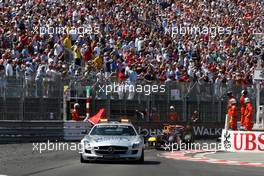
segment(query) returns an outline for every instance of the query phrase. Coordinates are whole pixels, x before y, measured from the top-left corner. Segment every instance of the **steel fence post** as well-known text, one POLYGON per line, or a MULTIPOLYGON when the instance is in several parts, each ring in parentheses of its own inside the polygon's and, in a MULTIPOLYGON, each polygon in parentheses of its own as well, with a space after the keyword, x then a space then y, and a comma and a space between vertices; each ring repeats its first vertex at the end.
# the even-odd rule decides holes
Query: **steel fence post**
POLYGON ((166 95, 167 102, 166 100, 167 104, 166 109, 166 114, 164 118, 164 121, 167 121, 169 115, 169 111, 168 110, 170 106, 170 93, 171 87, 169 85, 165 85, 167 86, 166 91, 166 93, 167 97, 166 95))
POLYGON ((108 115, 110 121, 111 118, 111 110, 110 112, 111 104, 111 100, 109 95, 106 95, 107 99, 107 117, 108 115))
POLYGON ((3 94, 3 107, 4 105, 3 110, 4 108, 3 116, 3 120, 5 120, 7 112, 6 111, 6 81, 4 77, 4 83, 5 81, 4 85, 3 94))
MULTIPOLYGON (((19 112, 21 120, 24 121, 25 111, 25 98, 24 91, 22 91, 22 94, 20 99, 21 99, 20 106, 19 110, 20 108, 20 114, 19 112)), ((22 82, 23 87, 25 87, 25 83, 24 79, 22 80, 23 84, 22 82)))
MULTIPOLYGON (((187 116, 187 112, 188 108, 187 110, 187 104, 186 97, 188 93, 188 92, 184 94, 183 99, 183 120, 182 118, 183 122, 185 118, 186 120, 187 116)), ((184 88, 186 88, 185 85, 184 88)), ((182 90, 182 92, 183 92, 183 91, 182 90)))
POLYGON ((218 122, 221 122, 222 116, 222 104, 221 99, 218 99, 218 122))

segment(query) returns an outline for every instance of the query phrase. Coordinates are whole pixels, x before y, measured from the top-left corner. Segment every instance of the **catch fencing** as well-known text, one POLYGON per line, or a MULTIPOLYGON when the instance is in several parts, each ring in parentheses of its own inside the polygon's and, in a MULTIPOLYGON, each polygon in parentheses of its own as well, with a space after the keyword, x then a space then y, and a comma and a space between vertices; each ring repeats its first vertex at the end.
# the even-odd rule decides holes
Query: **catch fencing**
POLYGON ((12 77, 4 78, 2 76, 0 87, 0 120, 62 120, 62 115, 61 111, 63 94, 63 84, 61 80, 57 80, 56 83, 51 81, 43 80, 40 85, 36 84, 40 84, 32 80, 30 83, 23 78, 12 77))
MULTIPOLYGON (((214 122, 224 123, 225 119, 225 115, 227 111, 227 91, 232 91, 237 100, 239 109, 239 100, 242 90, 246 89, 253 105, 256 109, 256 90, 254 86, 242 86, 235 84, 215 84, 198 81, 185 83, 172 81, 164 83, 165 87, 165 92, 144 92, 130 91, 128 88, 127 91, 116 91, 114 90, 106 92, 102 91, 102 86, 110 85, 112 86, 120 85, 117 81, 109 79, 105 79, 89 85, 91 85, 91 101, 90 106, 91 114, 95 114, 101 108, 106 108, 106 115, 112 119, 118 119, 123 116, 128 116, 132 121, 139 122, 137 121, 146 122, 165 122, 168 120, 168 116, 170 112, 170 106, 174 106, 177 115, 180 122, 189 122, 194 111, 197 110, 199 113, 199 122, 205 123, 214 122)), ((81 106, 80 113, 85 115, 86 99, 85 84, 82 83, 78 90, 72 89, 68 96, 76 98, 69 98, 68 107, 72 107, 75 102, 78 102, 81 106)), ((160 85, 160 83, 139 81, 132 86, 142 85, 142 87, 160 85)), ((261 89, 261 93, 260 104, 264 104, 264 89, 261 89)), ((68 114, 67 119, 71 119, 69 113, 68 114)))
MULTIPOLYGON (((139 80, 133 84, 124 83, 120 84, 115 77, 97 79, 92 76, 81 81, 77 79, 70 79, 66 81, 61 79, 56 80, 56 83, 43 80, 41 89, 34 80, 28 87, 28 83, 24 79, 10 78, 1 79, 0 92, 0 120, 70 120, 70 114, 74 103, 77 102, 80 104, 80 114, 86 116, 86 92, 85 88, 88 84, 91 88, 90 105, 90 114, 93 115, 101 108, 105 108, 107 117, 111 119, 117 119, 122 116, 126 116, 132 119, 132 121, 150 122, 167 122, 170 111, 170 106, 174 106, 178 118, 180 122, 189 122, 192 114, 196 110, 199 112, 200 122, 224 122, 226 113, 227 91, 231 90, 238 101, 243 89, 247 89, 252 102, 255 109, 256 94, 256 90, 254 86, 243 87, 234 83, 232 84, 213 84, 200 81, 192 81, 187 83, 172 81, 162 83, 139 80), (154 91, 149 88, 159 87, 164 84, 164 91, 154 91), (141 86, 142 91, 133 91, 137 86, 141 86), (124 86, 128 85, 132 87, 125 87, 123 91, 120 90, 120 85, 124 86), (64 92, 64 85, 67 85, 69 92, 64 92), (65 103, 66 110, 63 110, 63 103, 65 103), (117 89, 113 89, 116 85, 117 89), (112 87, 110 91, 109 86, 112 87)), ((261 93, 260 104, 264 104, 264 90, 262 86, 261 93)))

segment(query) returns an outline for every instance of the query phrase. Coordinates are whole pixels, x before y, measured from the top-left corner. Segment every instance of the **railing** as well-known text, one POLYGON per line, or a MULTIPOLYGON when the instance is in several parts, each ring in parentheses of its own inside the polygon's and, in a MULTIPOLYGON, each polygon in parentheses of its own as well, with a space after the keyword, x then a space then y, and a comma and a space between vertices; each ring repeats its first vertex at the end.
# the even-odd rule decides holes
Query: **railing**
POLYGON ((61 121, 1 121, 0 126, 0 144, 15 143, 24 143, 35 142, 39 142, 56 141, 56 142, 65 140, 64 139, 64 123, 61 121))

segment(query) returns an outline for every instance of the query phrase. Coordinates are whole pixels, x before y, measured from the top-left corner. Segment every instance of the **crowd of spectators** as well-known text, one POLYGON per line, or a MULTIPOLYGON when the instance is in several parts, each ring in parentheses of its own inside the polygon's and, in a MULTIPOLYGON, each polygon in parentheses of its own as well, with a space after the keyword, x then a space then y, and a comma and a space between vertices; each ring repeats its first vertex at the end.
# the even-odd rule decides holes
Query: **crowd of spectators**
POLYGON ((258 59, 263 56, 256 54, 256 48, 263 48, 264 14, 263 8, 264 0, 128 0, 15 0, 11 1, 1 1, 0 10, 0 84, 3 84, 3 78, 14 77, 25 80, 27 87, 35 86, 40 88, 47 82, 52 85, 56 85, 56 80, 61 78, 65 80, 74 78, 86 80, 91 78, 88 76, 96 76, 98 80, 102 77, 107 79, 111 76, 115 76, 117 80, 121 82, 126 81, 132 83, 139 79, 163 83, 168 81, 189 82, 195 81, 218 84, 238 84, 244 86, 252 85, 254 68, 256 68, 258 59))

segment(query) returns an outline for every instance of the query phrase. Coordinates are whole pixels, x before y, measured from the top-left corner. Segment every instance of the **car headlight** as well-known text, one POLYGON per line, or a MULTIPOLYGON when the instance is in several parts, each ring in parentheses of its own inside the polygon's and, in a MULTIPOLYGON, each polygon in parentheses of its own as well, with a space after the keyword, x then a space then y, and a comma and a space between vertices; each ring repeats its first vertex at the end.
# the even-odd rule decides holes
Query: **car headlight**
POLYGON ((138 142, 133 143, 132 148, 139 148, 140 146, 140 141, 136 141, 138 142))
POLYGON ((84 145, 85 150, 86 149, 91 147, 91 145, 89 141, 85 140, 83 143, 84 145))

